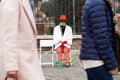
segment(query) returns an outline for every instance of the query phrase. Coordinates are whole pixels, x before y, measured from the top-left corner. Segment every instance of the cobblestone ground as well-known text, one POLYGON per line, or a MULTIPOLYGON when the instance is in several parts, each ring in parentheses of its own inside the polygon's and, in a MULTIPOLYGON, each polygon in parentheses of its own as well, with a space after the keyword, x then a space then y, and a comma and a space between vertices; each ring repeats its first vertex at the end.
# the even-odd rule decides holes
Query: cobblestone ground
MULTIPOLYGON (((78 54, 74 54, 73 53, 72 58, 74 58, 75 62, 74 65, 68 68, 64 67, 61 69, 57 69, 59 68, 54 66, 53 68, 51 65, 46 65, 42 66, 43 68, 44 73, 46 80, 87 80, 85 72, 81 67, 80 64, 81 64, 78 57, 78 54)), ((120 73, 116 74, 118 75, 113 76, 114 78, 114 80, 120 80, 120 73)))

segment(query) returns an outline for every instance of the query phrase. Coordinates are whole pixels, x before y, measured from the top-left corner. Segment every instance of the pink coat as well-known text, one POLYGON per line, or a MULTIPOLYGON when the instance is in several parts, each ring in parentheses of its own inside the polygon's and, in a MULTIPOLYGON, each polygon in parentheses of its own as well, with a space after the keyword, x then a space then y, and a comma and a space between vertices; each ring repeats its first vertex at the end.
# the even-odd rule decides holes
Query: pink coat
POLYGON ((0 80, 4 80, 5 75, 5 71, 18 70, 19 72, 19 79, 17 80, 45 80, 42 70, 42 69, 39 63, 37 48, 36 41, 36 37, 37 33, 36 30, 35 22, 31 8, 29 2, 29 0, 2 0, 0 4, 0 80))

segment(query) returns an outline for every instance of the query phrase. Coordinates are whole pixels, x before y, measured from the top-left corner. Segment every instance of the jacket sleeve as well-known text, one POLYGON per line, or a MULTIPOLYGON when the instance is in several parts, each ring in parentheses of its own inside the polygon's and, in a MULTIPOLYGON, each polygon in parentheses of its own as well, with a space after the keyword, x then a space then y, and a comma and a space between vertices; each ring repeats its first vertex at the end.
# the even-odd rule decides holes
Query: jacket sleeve
POLYGON ((110 40, 110 35, 108 35, 112 33, 107 30, 109 29, 108 26, 109 28, 108 24, 109 24, 107 20, 108 18, 106 16, 106 11, 105 6, 101 4, 102 5, 96 5, 95 7, 91 7, 90 12, 89 10, 90 16, 90 21, 92 25, 92 27, 91 25, 93 31, 95 44, 96 44, 96 49, 97 47, 98 52, 104 63, 107 67, 109 70, 113 69, 117 67, 117 63, 115 57, 115 52, 112 47, 112 44, 110 40), (95 10, 96 9, 98 10, 95 10))
POLYGON ((58 42, 60 39, 58 33, 60 31, 56 30, 58 29, 57 25, 55 28, 54 26, 53 37, 53 44, 58 46, 62 45, 62 43, 58 43, 58 42))
POLYGON ((54 45, 58 43, 58 41, 56 39, 57 35, 56 34, 56 30, 54 26, 53 35, 53 43, 54 45))
POLYGON ((72 33, 72 28, 70 27, 69 32, 68 41, 67 39, 67 44, 69 47, 72 43, 72 36, 73 38, 72 33))
POLYGON ((18 70, 18 37, 17 39, 18 33, 18 28, 19 12, 19 7, 18 0, 7 0, 3 2, 4 6, 3 4, 2 20, 3 34, 3 52, 4 56, 5 68, 6 71, 18 70))

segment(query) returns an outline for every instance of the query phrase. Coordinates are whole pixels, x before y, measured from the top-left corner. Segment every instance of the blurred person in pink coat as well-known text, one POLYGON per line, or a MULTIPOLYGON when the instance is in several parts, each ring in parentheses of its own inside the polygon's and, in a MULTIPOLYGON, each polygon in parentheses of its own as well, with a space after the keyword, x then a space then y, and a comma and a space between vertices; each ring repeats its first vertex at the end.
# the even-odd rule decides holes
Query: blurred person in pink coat
POLYGON ((39 65, 38 52, 37 54, 36 36, 37 34, 35 22, 32 11, 30 5, 29 0, 1 0, 0 5, 0 29, 1 27, 0 32, 0 80, 4 80, 5 77, 13 78, 19 80, 45 80, 43 72, 41 66, 39 65))

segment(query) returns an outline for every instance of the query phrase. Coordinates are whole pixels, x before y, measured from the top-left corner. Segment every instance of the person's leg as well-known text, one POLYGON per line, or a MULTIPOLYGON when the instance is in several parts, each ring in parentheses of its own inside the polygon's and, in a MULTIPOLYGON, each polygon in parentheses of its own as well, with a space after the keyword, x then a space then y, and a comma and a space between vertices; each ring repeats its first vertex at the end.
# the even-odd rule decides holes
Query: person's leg
POLYGON ((98 66, 100 67, 90 68, 91 69, 86 69, 87 77, 88 75, 88 80, 113 80, 112 75, 109 74, 108 71, 105 66, 98 66))
POLYGON ((66 65, 70 66, 69 65, 69 51, 70 49, 66 47, 64 47, 63 51, 65 58, 66 65))
POLYGON ((87 79, 88 80, 93 80, 91 76, 89 71, 86 71, 87 79))
POLYGON ((59 47, 56 49, 58 56, 58 61, 61 61, 62 59, 62 49, 63 48, 59 47))
POLYGON ((58 60, 59 68, 62 69, 62 49, 63 48, 59 47, 56 49, 58 56, 58 60))

